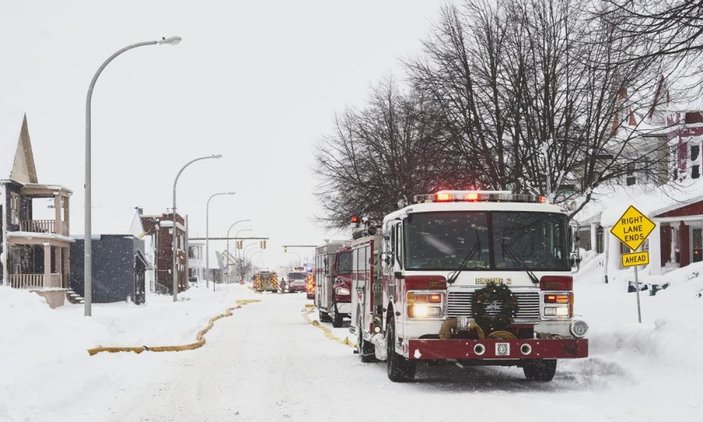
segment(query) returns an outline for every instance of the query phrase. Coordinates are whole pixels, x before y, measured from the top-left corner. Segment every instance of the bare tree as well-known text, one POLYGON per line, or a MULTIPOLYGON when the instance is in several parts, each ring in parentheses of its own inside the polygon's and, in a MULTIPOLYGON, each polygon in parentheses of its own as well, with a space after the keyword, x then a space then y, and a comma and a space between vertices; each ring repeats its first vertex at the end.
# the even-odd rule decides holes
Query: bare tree
POLYGON ((474 0, 466 2, 463 8, 444 7, 436 32, 425 44, 425 55, 409 64, 415 88, 433 100, 444 118, 450 137, 446 140, 468 165, 480 168, 479 185, 491 188, 534 192, 547 195, 555 202, 565 201, 576 195, 589 199, 592 188, 606 181, 621 178, 636 163, 652 157, 652 149, 663 145, 633 146, 642 140, 637 127, 658 81, 654 59, 623 64, 621 58, 632 50, 617 33, 618 29, 604 21, 590 20, 583 3, 566 0, 504 0, 496 2, 474 0))
POLYGON ((656 56, 668 56, 687 57, 699 56, 703 51, 703 1, 697 0, 605 0, 599 9, 595 11, 597 18, 606 20, 610 25, 619 28, 620 35, 630 43, 637 44, 640 48, 627 59, 635 60, 656 56))
POLYGON ((250 260, 242 257, 235 257, 233 265, 235 270, 235 274, 239 276, 240 280, 245 280, 247 275, 251 272, 252 268, 252 264, 250 260))
POLYGON ((462 179, 468 180, 457 160, 452 160, 450 154, 438 140, 442 138, 438 134, 442 130, 429 102, 423 96, 412 93, 407 95, 402 95, 391 81, 374 90, 367 107, 360 111, 350 110, 336 119, 334 133, 322 139, 315 152, 316 170, 320 176, 319 196, 326 214, 320 219, 330 227, 344 227, 352 215, 366 215, 376 219, 397 208, 398 200, 409 202, 414 194, 425 193, 462 179))

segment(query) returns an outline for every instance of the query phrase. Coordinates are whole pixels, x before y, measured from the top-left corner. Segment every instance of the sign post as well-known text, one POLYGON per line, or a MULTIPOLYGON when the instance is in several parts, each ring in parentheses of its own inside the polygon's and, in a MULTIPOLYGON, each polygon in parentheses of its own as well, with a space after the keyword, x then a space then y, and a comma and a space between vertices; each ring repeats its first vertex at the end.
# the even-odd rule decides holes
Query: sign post
MULTIPOLYGON (((611 233, 632 251, 637 251, 652 231, 657 225, 639 211, 633 206, 629 206, 617 222, 611 229, 611 233)), ((626 268, 631 266, 634 267, 635 285, 637 301, 638 322, 641 323, 640 291, 637 266, 649 264, 649 252, 645 251, 626 254, 622 254, 622 266, 626 268)))

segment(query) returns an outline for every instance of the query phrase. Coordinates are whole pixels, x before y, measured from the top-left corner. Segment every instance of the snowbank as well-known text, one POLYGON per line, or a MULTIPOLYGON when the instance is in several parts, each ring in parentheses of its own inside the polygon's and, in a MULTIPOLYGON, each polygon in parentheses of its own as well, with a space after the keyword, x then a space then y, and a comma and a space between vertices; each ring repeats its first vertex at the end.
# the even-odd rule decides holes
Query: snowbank
MULTIPOLYGON (((216 294, 203 288, 193 288, 179 296, 179 301, 174 303, 171 296, 149 295, 146 304, 137 306, 129 303, 93 304, 92 317, 84 317, 84 306, 68 304, 52 311, 40 296, 27 291, 0 287, 0 382, 0 420, 43 420, 42 413, 81 399, 86 391, 108 384, 117 383, 113 388, 125 388, 130 378, 138 379, 141 374, 125 374, 125 379, 115 380, 105 376, 107 366, 119 365, 125 359, 135 359, 133 354, 100 354, 90 358, 87 348, 98 346, 127 346, 183 344, 193 342, 198 331, 206 326, 208 319, 234 305, 236 299, 252 296, 248 289, 238 286, 219 286, 216 294)), ((146 373, 154 369, 156 362, 169 358, 164 356, 155 359, 144 353, 138 357, 142 363, 139 369, 146 373)))

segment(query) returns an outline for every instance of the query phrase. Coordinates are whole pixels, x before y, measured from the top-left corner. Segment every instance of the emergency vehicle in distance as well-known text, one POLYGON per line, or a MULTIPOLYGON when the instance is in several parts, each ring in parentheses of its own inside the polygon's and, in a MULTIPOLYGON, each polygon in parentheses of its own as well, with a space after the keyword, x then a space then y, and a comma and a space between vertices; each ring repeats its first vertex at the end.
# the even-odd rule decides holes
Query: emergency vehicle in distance
POLYGON ((253 283, 253 287, 255 291, 262 292, 267 291, 274 292, 278 292, 279 289, 278 276, 275 272, 269 271, 260 271, 254 275, 253 283))
POLYGON ((499 191, 441 191, 435 194, 417 195, 414 203, 385 216, 380 230, 368 221, 359 226, 352 242, 352 320, 350 330, 357 338, 359 354, 363 362, 386 360, 388 378, 396 382, 413 381, 418 361, 458 362, 464 365, 483 365, 520 366, 528 380, 550 381, 555 373, 558 359, 588 357, 587 323, 574 317, 574 299, 570 255, 573 245, 569 218, 560 207, 548 204, 543 197, 499 191))
POLYGON ((291 268, 291 271, 287 275, 287 292, 306 292, 307 288, 307 281, 308 273, 304 267, 300 266, 291 268))
POLYGON ((342 327, 344 318, 351 318, 351 257, 351 249, 348 242, 333 241, 316 248, 314 260, 315 304, 318 309, 320 321, 331 322, 334 327, 342 327))

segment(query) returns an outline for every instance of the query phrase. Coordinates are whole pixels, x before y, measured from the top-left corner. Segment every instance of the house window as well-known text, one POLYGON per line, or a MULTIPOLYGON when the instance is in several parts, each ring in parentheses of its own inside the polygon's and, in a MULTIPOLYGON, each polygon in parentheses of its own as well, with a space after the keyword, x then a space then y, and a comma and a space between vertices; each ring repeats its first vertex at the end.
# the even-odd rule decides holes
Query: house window
POLYGON ((692 179, 696 179, 700 177, 700 165, 699 161, 700 149, 700 145, 690 145, 691 175, 692 179))
POLYGON ((626 172, 627 175, 626 180, 626 184, 627 186, 631 186, 635 184, 636 183, 636 179, 634 173, 635 168, 635 164, 633 163, 627 163, 626 172))
POLYGON ((595 248, 597 253, 603 253, 604 251, 604 244, 603 233, 604 231, 602 226, 598 226, 596 230, 596 246, 595 248))
POLYGON ((692 231, 692 262, 699 262, 703 260, 703 241, 702 232, 701 228, 693 228, 692 231))
POLYGON ((20 225, 20 197, 17 193, 11 192, 10 197, 10 204, 11 224, 16 225, 20 225))

